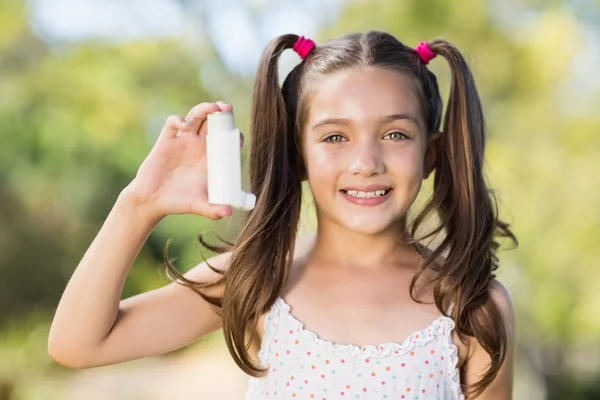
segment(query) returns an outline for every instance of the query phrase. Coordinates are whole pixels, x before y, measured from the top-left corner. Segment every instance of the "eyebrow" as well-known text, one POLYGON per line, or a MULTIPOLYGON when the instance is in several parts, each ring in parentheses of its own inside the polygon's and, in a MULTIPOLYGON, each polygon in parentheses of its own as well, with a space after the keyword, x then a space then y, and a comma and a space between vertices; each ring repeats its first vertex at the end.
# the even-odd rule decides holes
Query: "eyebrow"
MULTIPOLYGON (((393 114, 382 118, 381 121, 385 123, 389 123, 398 120, 405 120, 409 122, 418 128, 419 124, 417 118, 409 114, 403 113, 399 113, 397 114, 393 114)), ((313 125, 312 129, 316 129, 323 126, 328 125, 338 125, 347 126, 351 124, 350 120, 345 118, 327 118, 320 121, 313 125)))

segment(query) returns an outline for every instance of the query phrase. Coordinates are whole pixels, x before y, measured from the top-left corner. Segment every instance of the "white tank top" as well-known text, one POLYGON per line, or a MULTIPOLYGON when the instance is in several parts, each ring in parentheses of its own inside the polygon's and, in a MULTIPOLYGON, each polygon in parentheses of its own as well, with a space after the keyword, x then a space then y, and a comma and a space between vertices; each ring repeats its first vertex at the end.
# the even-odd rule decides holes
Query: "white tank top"
POLYGON ((268 375, 258 378, 250 377, 245 400, 279 399, 315 399, 320 400, 349 399, 464 400, 460 382, 457 347, 452 343, 452 331, 455 325, 451 318, 442 315, 425 328, 413 333, 401 343, 387 343, 377 346, 370 345, 362 346, 336 344, 319 338, 317 334, 304 328, 303 324, 292 315, 290 307, 282 298, 278 298, 265 319, 264 333, 259 354, 260 367, 268 367, 268 375))

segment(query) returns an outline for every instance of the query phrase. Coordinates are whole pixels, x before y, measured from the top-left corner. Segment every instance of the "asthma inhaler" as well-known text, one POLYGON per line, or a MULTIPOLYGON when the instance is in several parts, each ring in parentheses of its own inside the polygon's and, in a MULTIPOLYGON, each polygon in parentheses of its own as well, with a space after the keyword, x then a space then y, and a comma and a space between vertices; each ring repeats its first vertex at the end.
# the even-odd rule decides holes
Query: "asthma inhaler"
POLYGON ((234 127, 234 118, 232 112, 216 112, 208 114, 207 118, 208 128, 206 139, 208 192, 208 201, 212 204, 226 205, 246 211, 254 208, 256 201, 255 194, 242 191, 241 172, 240 131, 234 127))

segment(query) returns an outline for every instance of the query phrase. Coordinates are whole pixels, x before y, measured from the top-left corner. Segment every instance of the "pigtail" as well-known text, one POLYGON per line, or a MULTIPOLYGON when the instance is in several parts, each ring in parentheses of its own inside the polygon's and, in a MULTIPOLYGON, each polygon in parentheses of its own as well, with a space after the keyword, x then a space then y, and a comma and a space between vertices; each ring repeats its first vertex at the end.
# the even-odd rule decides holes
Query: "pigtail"
POLYGON ((278 83, 278 59, 284 50, 292 48, 298 39, 298 35, 282 35, 269 43, 262 56, 257 73, 253 95, 251 120, 250 188, 257 197, 257 202, 253 210, 247 213, 242 229, 235 243, 230 243, 220 238, 222 245, 210 244, 199 234, 200 244, 216 253, 231 252, 227 268, 220 270, 208 265, 215 272, 221 275, 215 282, 198 282, 188 279, 171 264, 167 256, 169 242, 165 247, 165 261, 167 276, 190 288, 215 307, 217 312, 221 314, 223 332, 228 349, 237 365, 246 373, 252 376, 262 376, 267 370, 255 364, 249 353, 256 331, 258 318, 270 309, 285 286, 294 251, 296 235, 301 206, 301 179, 303 168, 300 152, 298 147, 295 117, 298 92, 298 67, 288 75, 282 91, 278 83), (222 295, 212 296, 207 294, 208 289, 222 288, 222 295))
POLYGON ((426 213, 437 209, 441 225, 436 231, 444 229, 445 234, 441 243, 428 257, 425 264, 431 264, 441 254, 446 253, 445 261, 438 268, 440 272, 434 291, 437 307, 442 310, 449 299, 453 305, 452 317, 456 321, 457 331, 462 341, 467 336, 474 336, 491 358, 490 366, 480 380, 468 389, 476 397, 494 380, 507 355, 507 333, 500 311, 489 295, 490 285, 495 276, 493 272, 499 267, 496 251, 500 245, 493 236, 511 237, 516 244, 516 239, 510 231, 507 224, 499 220, 497 207, 493 194, 487 189, 482 172, 484 159, 485 137, 485 126, 481 102, 470 70, 464 58, 453 45, 443 40, 434 40, 428 44, 432 52, 445 58, 450 66, 452 78, 451 88, 443 124, 443 144, 434 180, 434 193, 431 201, 426 208, 426 213))
POLYGON ((299 155, 296 147, 294 121, 290 116, 278 80, 278 59, 284 50, 292 48, 299 36, 293 35, 283 35, 270 42, 263 53, 257 72, 252 101, 251 126, 252 141, 249 171, 251 188, 258 198, 255 208, 246 215, 246 219, 230 261, 229 269, 225 275, 225 287, 222 300, 222 320, 226 344, 235 361, 242 370, 252 376, 262 375, 266 370, 254 365, 248 352, 252 342, 251 334, 256 331, 257 319, 271 307, 284 288, 292 258, 301 205, 301 180, 299 174, 299 155))

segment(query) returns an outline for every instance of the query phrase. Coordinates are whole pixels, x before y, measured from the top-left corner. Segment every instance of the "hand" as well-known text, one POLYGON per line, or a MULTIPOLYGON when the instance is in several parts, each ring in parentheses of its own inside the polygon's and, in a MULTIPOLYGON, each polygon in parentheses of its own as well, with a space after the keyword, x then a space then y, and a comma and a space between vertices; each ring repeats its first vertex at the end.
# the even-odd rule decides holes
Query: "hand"
MULTIPOLYGON (((201 103, 190 110, 185 119, 179 116, 168 117, 156 142, 151 151, 140 167, 135 178, 125 190, 137 203, 148 207, 160 218, 170 214, 194 214, 217 220, 232 213, 232 207, 223 205, 208 204, 207 178, 206 143, 207 125, 206 120, 209 113, 220 111, 232 111, 232 106, 222 102, 216 103, 201 103)), ((243 133, 240 139, 243 147, 243 133)))

